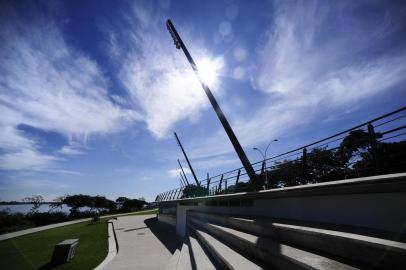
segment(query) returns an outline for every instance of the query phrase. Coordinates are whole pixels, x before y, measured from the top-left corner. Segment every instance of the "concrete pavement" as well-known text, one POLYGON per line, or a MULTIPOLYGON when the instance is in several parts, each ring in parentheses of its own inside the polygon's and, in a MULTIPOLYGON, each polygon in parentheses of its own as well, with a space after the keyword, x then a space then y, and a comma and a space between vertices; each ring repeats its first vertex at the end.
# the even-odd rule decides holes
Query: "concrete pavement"
POLYGON ((174 228, 163 223, 157 222, 156 215, 143 215, 141 216, 129 216, 121 217, 113 221, 118 242, 119 250, 117 255, 111 262, 106 265, 104 269, 113 270, 126 269, 155 270, 161 270, 165 268, 175 250, 181 245, 182 241, 177 236, 174 228))

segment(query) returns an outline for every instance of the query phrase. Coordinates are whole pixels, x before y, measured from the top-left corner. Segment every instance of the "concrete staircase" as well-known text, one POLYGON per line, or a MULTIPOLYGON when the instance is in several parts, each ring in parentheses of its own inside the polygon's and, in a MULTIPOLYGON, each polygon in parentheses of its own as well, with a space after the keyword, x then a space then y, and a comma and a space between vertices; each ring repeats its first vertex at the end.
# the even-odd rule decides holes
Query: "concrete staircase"
POLYGON ((210 213, 195 210, 187 212, 187 220, 188 232, 181 250, 176 251, 166 269, 175 269, 406 269, 406 243, 394 240, 397 236, 387 236, 380 232, 375 232, 359 228, 354 228, 325 224, 313 224, 294 221, 279 220, 263 217, 252 217, 210 213))

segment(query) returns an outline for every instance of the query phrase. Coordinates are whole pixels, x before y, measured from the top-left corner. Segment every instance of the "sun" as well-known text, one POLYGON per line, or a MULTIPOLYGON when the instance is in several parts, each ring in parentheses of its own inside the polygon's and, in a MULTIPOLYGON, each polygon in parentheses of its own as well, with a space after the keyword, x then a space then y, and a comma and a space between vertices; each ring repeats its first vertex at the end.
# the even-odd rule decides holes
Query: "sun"
POLYGON ((198 72, 199 76, 206 84, 210 86, 214 86, 217 83, 218 79, 219 71, 222 69, 223 65, 223 61, 221 58, 217 58, 211 59, 209 57, 205 57, 200 61, 198 63, 198 72))

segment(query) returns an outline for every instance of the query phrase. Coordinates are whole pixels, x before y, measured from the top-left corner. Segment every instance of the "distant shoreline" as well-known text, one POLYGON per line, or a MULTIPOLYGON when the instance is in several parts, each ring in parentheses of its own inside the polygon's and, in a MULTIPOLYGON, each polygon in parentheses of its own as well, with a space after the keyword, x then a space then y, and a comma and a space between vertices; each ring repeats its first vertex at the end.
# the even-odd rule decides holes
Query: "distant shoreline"
MULTIPOLYGON (((0 205, 17 205, 30 204, 30 205, 34 203, 28 202, 0 202, 0 205)), ((39 204, 55 204, 55 202, 42 202, 39 204)))

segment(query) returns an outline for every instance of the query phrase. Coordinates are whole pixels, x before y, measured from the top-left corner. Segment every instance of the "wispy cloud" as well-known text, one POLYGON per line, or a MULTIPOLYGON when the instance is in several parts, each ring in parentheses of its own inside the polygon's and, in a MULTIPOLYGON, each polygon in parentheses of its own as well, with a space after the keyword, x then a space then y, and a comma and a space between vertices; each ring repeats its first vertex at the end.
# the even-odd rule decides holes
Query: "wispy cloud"
MULTIPOLYGON (((132 27, 125 27, 126 31, 121 33, 122 37, 116 33, 110 35, 110 51, 117 61, 122 63, 120 70, 120 78, 134 102, 142 109, 143 117, 149 131, 157 138, 165 137, 173 125, 182 120, 196 121, 201 110, 209 106, 207 99, 189 65, 180 51, 175 49, 173 42, 165 27, 165 18, 160 10, 152 10, 137 3, 133 13, 127 14, 128 24, 132 27), (117 48, 118 41, 130 48, 124 53, 117 48)), ((196 53, 195 56, 198 63, 208 58, 214 58, 213 62, 218 64, 216 68, 221 69, 224 61, 221 57, 214 57, 208 54, 204 48, 195 39, 192 43, 189 31, 181 27, 185 40, 196 53)))
MULTIPOLYGON (((334 110, 351 108, 356 104, 368 101, 372 97, 401 85, 406 80, 406 50, 400 50, 396 47, 388 47, 402 28, 402 20, 395 15, 393 9, 388 10, 378 4, 372 17, 356 15, 363 8, 361 3, 340 2, 336 3, 303 1, 293 5, 291 2, 281 1, 274 5, 275 10, 267 32, 263 36, 263 42, 258 46, 258 50, 252 63, 253 68, 248 70, 252 87, 264 95, 262 102, 241 114, 233 114, 232 124, 243 145, 248 146, 257 145, 279 136, 296 126, 325 115, 334 110)), ((219 130, 191 153, 198 156, 214 156, 232 151, 231 145, 217 143, 222 139, 227 140, 223 131, 219 130)), ((225 100, 226 106, 229 100, 225 100)))
MULTIPOLYGON (((182 172, 180 168, 176 168, 178 169, 172 169, 168 171, 168 175, 171 177, 180 177, 180 175, 182 172)), ((190 169, 186 168, 183 168, 183 169, 186 175, 187 174, 191 174, 191 173, 190 169)))
MULTIPOLYGON (((1 158, 1 169, 16 170, 46 167, 56 161, 55 157, 49 154, 45 155, 39 151, 35 139, 28 137, 17 130, 18 126, 22 124, 45 130, 59 133, 64 135, 71 141, 77 140, 82 141, 92 134, 104 134, 118 131, 129 125, 130 121, 139 120, 139 114, 132 110, 124 109, 110 101, 108 94, 108 80, 95 62, 86 55, 67 44, 61 31, 51 18, 41 18, 29 24, 24 24, 16 14, 12 12, 13 19, 7 20, 0 26, 0 37, 2 41, 0 52, 0 111, 2 115, 0 122, 2 132, 0 136, 0 147, 3 151, 1 158)), ((64 154, 79 154, 79 151, 67 146, 59 151, 64 154)))
POLYGON ((71 146, 63 146, 58 152, 65 155, 80 155, 85 153, 83 151, 78 149, 71 146))

